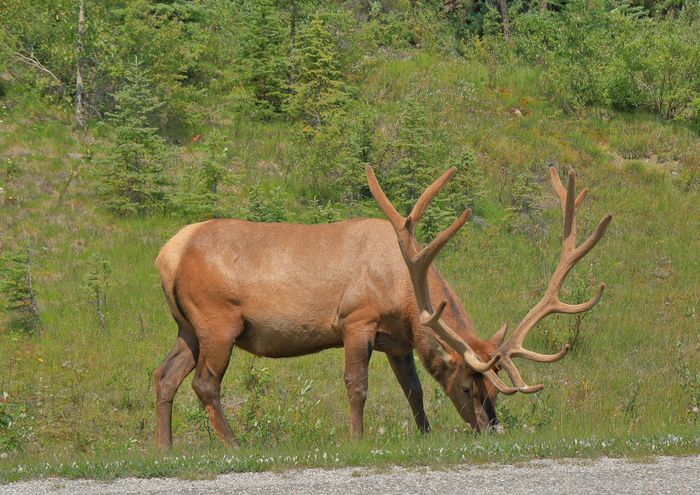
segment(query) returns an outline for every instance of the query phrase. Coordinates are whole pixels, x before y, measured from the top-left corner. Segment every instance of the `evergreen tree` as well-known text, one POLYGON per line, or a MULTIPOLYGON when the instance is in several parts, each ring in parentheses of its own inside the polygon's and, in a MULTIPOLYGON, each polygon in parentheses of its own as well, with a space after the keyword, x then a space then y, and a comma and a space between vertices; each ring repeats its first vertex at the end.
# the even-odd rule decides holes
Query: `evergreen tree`
POLYGON ((107 208, 119 214, 130 214, 156 210, 163 208, 165 201, 165 188, 168 184, 163 167, 167 159, 164 141, 150 124, 153 114, 163 105, 153 91, 148 72, 137 60, 127 68, 125 86, 114 95, 116 105, 116 113, 108 115, 114 128, 115 138, 108 157, 108 167, 104 174, 104 183, 101 190, 107 208))
POLYGON ((93 254, 89 260, 90 267, 86 277, 86 289, 90 297, 94 303, 101 331, 105 331, 105 313, 107 306, 107 290, 113 285, 111 280, 112 270, 111 262, 106 258, 98 254, 93 254))
POLYGON ((0 308, 10 315, 13 322, 25 331, 32 332, 39 326, 39 314, 32 276, 31 255, 27 245, 26 249, 8 249, 0 259, 0 308))
POLYGON ((401 213, 408 214, 420 195, 430 183, 437 178, 437 170, 431 163, 431 136, 424 108, 415 97, 410 97, 405 104, 405 109, 401 117, 400 128, 393 144, 395 156, 395 164, 390 173, 390 185, 393 197, 397 198, 396 204, 401 213))
POLYGON ((344 80, 338 64, 333 38, 319 15, 315 14, 307 24, 301 29, 299 34, 295 59, 293 94, 288 99, 288 109, 291 114, 302 119, 312 126, 320 126, 325 122, 330 111, 340 106, 348 100, 348 87, 344 80))
POLYGON ((455 213, 461 213, 465 208, 470 207, 474 209, 478 208, 477 202, 483 198, 485 194, 485 181, 483 176, 476 163, 476 156, 472 148, 468 148, 450 162, 450 166, 457 167, 457 172, 454 178, 449 182, 446 193, 450 203, 453 207, 455 213))
POLYGON ((229 172, 226 166, 228 159, 228 147, 221 132, 213 131, 205 142, 206 155, 200 166, 196 165, 188 169, 180 185, 181 190, 173 195, 172 201, 177 209, 187 218, 192 221, 222 216, 224 212, 220 200, 219 186, 228 179, 229 172))
POLYGON ((246 219, 250 221, 261 222, 282 222, 288 220, 284 210, 284 199, 282 189, 278 186, 274 188, 266 195, 257 184, 249 189, 246 219))
POLYGON ((285 28, 280 17, 271 0, 251 0, 245 3, 244 26, 244 31, 241 36, 241 46, 239 57, 242 68, 244 82, 252 92, 256 103, 260 109, 279 112, 288 92, 288 81, 287 44, 285 28))

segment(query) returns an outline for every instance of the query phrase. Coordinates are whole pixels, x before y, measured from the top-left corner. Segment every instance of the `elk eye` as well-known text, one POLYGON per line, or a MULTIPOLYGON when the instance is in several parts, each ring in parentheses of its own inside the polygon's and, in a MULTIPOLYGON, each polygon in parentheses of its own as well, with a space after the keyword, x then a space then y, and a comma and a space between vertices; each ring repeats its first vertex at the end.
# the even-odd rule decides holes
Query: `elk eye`
POLYGON ((468 398, 471 398, 472 396, 472 391, 470 387, 462 387, 463 392, 467 395, 468 398))

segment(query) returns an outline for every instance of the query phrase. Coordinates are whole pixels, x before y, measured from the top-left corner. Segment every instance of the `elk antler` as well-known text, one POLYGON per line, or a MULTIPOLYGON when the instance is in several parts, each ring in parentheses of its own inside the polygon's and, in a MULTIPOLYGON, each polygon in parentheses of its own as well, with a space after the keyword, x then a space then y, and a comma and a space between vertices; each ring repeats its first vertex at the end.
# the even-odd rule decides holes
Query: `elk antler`
POLYGON ((528 334, 537 323, 548 315, 554 313, 575 314, 587 311, 598 303, 605 288, 605 284, 601 284, 597 292, 589 301, 579 304, 564 304, 559 298, 562 286, 569 272, 597 243, 603 236, 611 221, 612 215, 607 213, 591 236, 581 246, 576 247, 576 214, 587 193, 587 189, 583 189, 576 197, 575 188, 575 173, 573 169, 569 171, 567 189, 563 186, 555 167, 550 167, 551 181, 560 200, 564 217, 564 233, 560 260, 543 297, 525 316, 509 339, 498 347, 496 354, 501 356, 500 365, 508 374, 513 384, 519 392, 530 393, 536 392, 544 388, 541 384, 530 386, 526 385, 511 358, 519 357, 538 362, 554 362, 564 357, 570 348, 568 343, 556 354, 546 355, 527 350, 522 345, 528 334))
POLYGON ((452 167, 423 192, 406 219, 398 213, 386 196, 379 184, 371 166, 366 165, 366 174, 371 192, 395 230, 401 252, 408 267, 420 313, 420 322, 430 328, 451 347, 462 355, 468 366, 487 377, 502 393, 510 394, 519 390, 503 383, 491 368, 501 357, 498 352, 487 362, 481 361, 467 342, 454 331, 441 317, 448 300, 443 300, 435 311, 430 300, 428 281, 428 271, 431 263, 442 248, 468 220, 472 210, 467 209, 456 219, 452 225, 442 232, 426 247, 421 250, 415 238, 415 227, 429 204, 442 188, 456 174, 456 168, 452 167))

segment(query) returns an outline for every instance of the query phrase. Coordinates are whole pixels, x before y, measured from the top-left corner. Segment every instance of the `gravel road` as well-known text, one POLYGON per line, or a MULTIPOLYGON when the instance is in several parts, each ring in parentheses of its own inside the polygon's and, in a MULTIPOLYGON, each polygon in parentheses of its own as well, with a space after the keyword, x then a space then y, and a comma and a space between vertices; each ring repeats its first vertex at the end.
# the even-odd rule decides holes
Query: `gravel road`
POLYGON ((209 493, 264 494, 338 494, 385 495, 458 493, 463 494, 503 493, 514 494, 648 494, 700 494, 700 456, 687 457, 662 457, 650 462, 630 462, 620 459, 604 458, 597 460, 534 461, 517 465, 469 465, 443 470, 423 468, 393 468, 385 469, 349 468, 334 470, 309 469, 275 473, 236 473, 223 475, 211 480, 149 479, 126 478, 107 483, 87 480, 65 480, 57 479, 22 482, 0 486, 0 494, 176 494, 209 493))

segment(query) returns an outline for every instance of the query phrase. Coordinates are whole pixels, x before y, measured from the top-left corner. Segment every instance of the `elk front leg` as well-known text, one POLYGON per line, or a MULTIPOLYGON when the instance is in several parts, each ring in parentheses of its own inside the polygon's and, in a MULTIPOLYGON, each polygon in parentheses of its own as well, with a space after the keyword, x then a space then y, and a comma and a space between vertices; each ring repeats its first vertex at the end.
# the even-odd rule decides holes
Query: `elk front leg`
POLYGON ((345 361, 344 379, 350 404, 350 435, 352 439, 360 439, 363 435, 363 414, 368 388, 368 369, 376 325, 365 322, 350 324, 346 326, 344 341, 345 361))
POLYGON ((415 422, 422 433, 426 433, 430 431, 430 426, 424 410, 422 387, 415 367, 414 358, 412 352, 408 354, 397 356, 387 354, 388 359, 392 369, 403 390, 412 411, 415 422))

